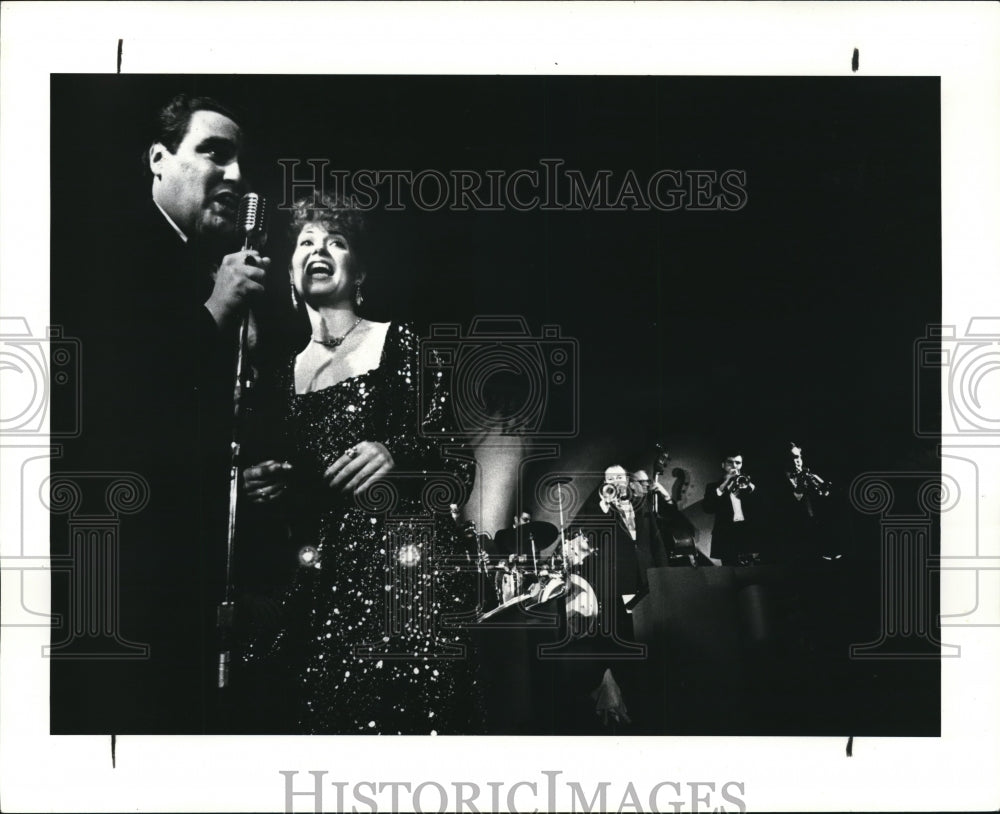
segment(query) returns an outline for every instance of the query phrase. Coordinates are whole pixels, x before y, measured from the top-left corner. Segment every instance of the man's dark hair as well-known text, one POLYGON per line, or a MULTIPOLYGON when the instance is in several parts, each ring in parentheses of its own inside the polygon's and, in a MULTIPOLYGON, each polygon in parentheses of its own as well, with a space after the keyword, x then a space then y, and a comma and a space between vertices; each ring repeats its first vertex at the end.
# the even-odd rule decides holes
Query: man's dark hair
POLYGON ((185 93, 179 93, 157 112, 149 141, 141 157, 147 175, 151 174, 148 165, 148 148, 155 143, 162 143, 170 153, 175 153, 188 131, 193 114, 202 110, 218 113, 227 117, 239 124, 239 117, 231 110, 213 98, 201 96, 191 96, 185 93))

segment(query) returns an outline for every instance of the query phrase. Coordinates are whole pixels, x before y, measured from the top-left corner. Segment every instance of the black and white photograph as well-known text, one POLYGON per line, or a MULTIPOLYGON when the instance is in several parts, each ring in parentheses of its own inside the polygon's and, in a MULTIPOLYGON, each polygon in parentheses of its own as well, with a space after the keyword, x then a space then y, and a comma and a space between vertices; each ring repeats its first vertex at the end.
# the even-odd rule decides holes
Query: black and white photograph
MULTIPOLYGON (((937 70, 869 70, 864 43, 844 41, 835 70, 692 70, 563 66, 435 69, 424 48, 412 67, 323 69, 307 59, 263 60, 260 70, 130 66, 134 45, 111 36, 105 55, 119 70, 57 68, 44 75, 49 208, 17 217, 45 223, 48 327, 4 304, 4 377, 44 375, 46 404, 4 407, 5 477, 44 520, 19 520, 20 551, 4 550, 5 594, 18 597, 17 633, 44 632, 44 737, 78 745, 109 775, 149 743, 184 751, 231 743, 217 769, 267 775, 265 810, 623 810, 749 810, 777 805, 734 767, 674 759, 687 745, 741 759, 758 743, 756 769, 785 760, 852 761, 863 743, 929 754, 948 740, 955 665, 995 664, 960 635, 996 626, 990 548, 998 327, 982 258, 954 274, 952 85, 937 70), (616 752, 648 765, 599 782, 616 752), (409 782, 415 760, 442 783, 409 782), (362 754, 383 766, 364 774, 362 754), (471 766, 507 766, 479 777, 471 766)), ((896 808, 899 802, 872 791, 841 803, 896 808)), ((337 48, 336 15, 323 3, 314 14, 337 48)), ((480 17, 510 31, 490 3, 480 17)), ((210 795, 218 810, 231 810, 221 787, 210 795)), ((324 39, 314 30, 298 47, 308 52, 324 39)), ((970 203, 966 225, 989 221, 970 203)), ((788 805, 808 808, 797 784, 788 805)), ((107 805, 154 806, 119 796, 107 805)))
MULTIPOLYGON (((94 620, 109 660, 54 659, 52 729, 63 732, 381 734, 939 735, 937 580, 921 575, 939 545, 934 497, 940 368, 926 367, 920 405, 926 437, 913 437, 912 348, 940 312, 939 87, 935 78, 52 76, 53 171, 67 186, 53 204, 52 319, 81 344, 81 401, 55 402, 55 420, 80 408, 83 430, 54 464, 53 498, 75 471, 134 472, 118 486, 93 476, 52 524, 54 552, 93 500, 118 487, 143 507, 124 506, 108 560, 118 562, 117 619, 94 620), (902 618, 881 612, 883 568, 922 592, 902 618), (888 539, 883 489, 925 520, 888 539), (98 281, 77 269, 82 245, 104 271, 98 281), (859 475, 913 469, 908 485, 859 475), (885 655, 916 652, 923 658, 886 662, 885 655), (73 122, 96 122, 89 139, 73 122)), ((96 576, 53 573, 54 605, 96 576)), ((68 627, 54 635, 65 653, 99 646, 68 627)))

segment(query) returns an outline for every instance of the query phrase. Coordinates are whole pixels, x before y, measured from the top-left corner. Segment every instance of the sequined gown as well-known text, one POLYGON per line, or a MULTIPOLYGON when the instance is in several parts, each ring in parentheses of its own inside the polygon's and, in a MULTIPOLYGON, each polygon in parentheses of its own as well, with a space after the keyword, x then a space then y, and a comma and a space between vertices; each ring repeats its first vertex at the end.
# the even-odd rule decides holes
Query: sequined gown
POLYGON ((249 649, 247 660, 265 660, 284 669, 297 697, 297 730, 308 733, 377 734, 469 734, 480 729, 480 707, 471 646, 463 628, 475 606, 475 575, 448 510, 450 503, 464 503, 475 475, 472 459, 442 458, 439 443, 449 441, 442 422, 448 397, 432 374, 423 377, 430 389, 419 399, 418 339, 409 325, 390 325, 378 368, 318 391, 297 395, 294 391, 294 359, 278 379, 285 398, 284 435, 297 478, 288 505, 292 535, 301 562, 284 602, 280 632, 274 641, 256 641, 249 649), (382 442, 394 457, 395 469, 359 499, 339 497, 319 480, 324 471, 351 446, 365 440, 382 442), (418 410, 420 399, 431 408, 418 410))

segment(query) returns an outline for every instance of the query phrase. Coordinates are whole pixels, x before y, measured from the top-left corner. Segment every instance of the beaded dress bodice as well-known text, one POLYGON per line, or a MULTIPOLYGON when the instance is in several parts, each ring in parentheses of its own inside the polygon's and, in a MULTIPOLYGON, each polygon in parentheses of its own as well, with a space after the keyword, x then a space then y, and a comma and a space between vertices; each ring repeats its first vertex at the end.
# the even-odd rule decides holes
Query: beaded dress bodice
POLYGON ((448 511, 448 502, 464 502, 473 478, 472 460, 443 459, 433 433, 421 432, 441 420, 447 395, 435 391, 429 411, 418 410, 418 338, 407 325, 390 325, 378 368, 314 392, 295 394, 293 361, 282 384, 287 396, 285 433, 296 478, 290 521, 298 551, 309 551, 284 602, 282 630, 269 653, 292 671, 301 696, 299 728, 312 733, 423 734, 472 732, 476 728, 475 677, 466 634, 452 617, 471 614, 475 601, 475 576, 448 511), (360 496, 345 497, 331 490, 322 480, 323 472, 352 446, 363 441, 381 442, 394 458, 394 470, 360 496))

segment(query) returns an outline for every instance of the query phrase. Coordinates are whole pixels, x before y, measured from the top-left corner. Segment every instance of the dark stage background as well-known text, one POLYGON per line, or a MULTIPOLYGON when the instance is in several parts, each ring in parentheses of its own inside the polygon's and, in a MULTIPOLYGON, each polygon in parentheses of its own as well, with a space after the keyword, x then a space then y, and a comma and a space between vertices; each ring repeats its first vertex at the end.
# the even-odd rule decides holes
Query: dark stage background
MULTIPOLYGON (((837 523, 851 556, 877 570, 879 525, 851 510, 844 493, 853 476, 871 470, 938 471, 934 440, 916 440, 913 431, 914 344, 940 316, 940 104, 937 78, 533 77, 54 76, 52 83, 52 241, 85 250, 88 232, 103 227, 109 212, 139 206, 150 194, 140 164, 149 135, 144 123, 178 90, 217 97, 246 112, 251 186, 279 201, 284 196, 281 160, 329 159, 329 169, 540 170, 539 159, 556 158, 588 177, 601 168, 613 172, 613 188, 631 169, 642 182, 659 169, 745 171, 747 203, 740 211, 504 212, 375 212, 376 258, 367 286, 374 317, 469 325, 475 315, 522 314, 535 334, 548 323, 579 342, 579 434, 561 441, 561 457, 548 468, 599 470, 616 461, 633 468, 651 460, 654 441, 686 449, 694 484, 689 504, 696 521, 698 488, 716 475, 725 444, 739 445, 757 482, 779 481, 790 439, 804 445, 808 464, 839 485, 837 523)), ((894 668, 912 690, 908 715, 869 708, 869 685, 853 677, 843 709, 866 707, 867 722, 882 734, 935 734, 939 724, 938 664, 913 662, 894 668)), ((100 295, 100 262, 62 263, 73 249, 52 255, 52 320, 70 336, 87 336, 90 299, 100 295)), ((878 581, 867 576, 856 585, 856 627, 878 626, 878 581)), ((516 502, 531 506, 531 482, 517 501, 478 507, 491 533, 516 502)), ((108 394, 84 395, 84 424, 108 394)), ((827 728, 804 720, 802 735, 827 728)), ((279 239, 269 253, 285 262, 279 239)), ((925 408, 938 411, 934 393, 925 408)))

